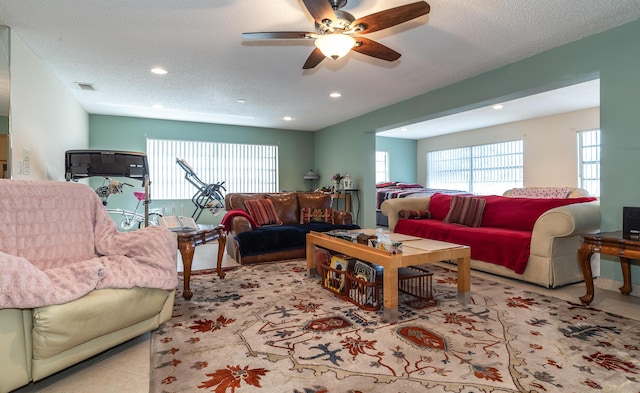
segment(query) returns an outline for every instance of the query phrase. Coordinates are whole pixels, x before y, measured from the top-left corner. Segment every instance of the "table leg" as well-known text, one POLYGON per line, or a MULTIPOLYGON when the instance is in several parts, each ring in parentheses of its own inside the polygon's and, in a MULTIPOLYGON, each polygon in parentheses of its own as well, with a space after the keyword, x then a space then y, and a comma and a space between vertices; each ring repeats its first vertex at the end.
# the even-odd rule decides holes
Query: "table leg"
POLYGON ((629 295, 632 291, 631 276, 631 272, 630 259, 625 257, 619 257, 621 265, 623 277, 623 286, 619 288, 620 292, 625 295, 629 295))
POLYGON ((457 263, 457 298, 459 302, 463 304, 467 304, 470 302, 471 294, 470 290, 471 284, 470 261, 470 256, 465 256, 467 257, 458 258, 457 263))
POLYGON ((315 245, 307 240, 306 243, 306 257, 308 272, 308 277, 311 278, 315 278, 316 274, 315 248, 315 245))
POLYGON ((385 268, 383 276, 383 304, 384 308, 383 317, 385 321, 392 323, 396 323, 398 319, 398 268, 385 268))
POLYGON ((593 276, 591 266, 591 258, 594 252, 592 246, 582 243, 578 250, 578 259, 582 273, 584 278, 586 289, 586 294, 578 299, 585 305, 589 305, 593 301, 594 295, 594 289, 593 276))
POLYGON ((223 229, 217 229, 218 235, 218 244, 217 267, 217 273, 220 278, 224 278, 226 274, 222 270, 222 262, 226 245, 226 235, 223 229))
POLYGON ((193 242, 183 242, 179 244, 179 248, 183 263, 184 285, 183 292, 183 296, 185 300, 190 300, 192 296, 192 292, 190 290, 190 279, 192 264, 195 248, 193 242))

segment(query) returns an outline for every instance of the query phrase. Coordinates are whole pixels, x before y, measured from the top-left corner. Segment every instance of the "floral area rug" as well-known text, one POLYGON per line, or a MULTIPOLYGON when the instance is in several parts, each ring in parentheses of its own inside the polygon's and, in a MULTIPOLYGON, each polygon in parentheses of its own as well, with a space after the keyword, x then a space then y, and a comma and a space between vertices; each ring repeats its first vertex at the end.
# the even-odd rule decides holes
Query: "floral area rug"
POLYGON ((605 312, 474 277, 472 281, 472 301, 464 306, 456 300, 456 272, 442 267, 428 266, 433 272, 433 293, 436 301, 426 302, 408 295, 400 295, 399 323, 390 324, 383 321, 381 312, 365 311, 322 288, 319 279, 308 279, 304 260, 240 267, 227 273, 225 280, 210 274, 192 276, 191 285, 194 295, 191 301, 176 298, 173 318, 152 334, 150 392, 214 392, 218 393, 271 392, 311 393, 330 392, 550 392, 640 392, 640 322, 605 312))

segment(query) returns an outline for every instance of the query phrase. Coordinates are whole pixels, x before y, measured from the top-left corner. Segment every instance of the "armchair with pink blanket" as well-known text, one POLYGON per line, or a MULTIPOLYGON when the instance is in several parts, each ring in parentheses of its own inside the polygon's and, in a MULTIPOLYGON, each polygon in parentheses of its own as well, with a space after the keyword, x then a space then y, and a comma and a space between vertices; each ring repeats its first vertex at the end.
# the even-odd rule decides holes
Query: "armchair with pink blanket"
POLYGON ((119 232, 94 191, 85 184, 45 181, 0 180, 0 346, 9 350, 0 352, 0 392, 7 392, 33 381, 38 380, 143 333, 154 329, 170 318, 177 281, 176 262, 177 241, 174 234, 164 227, 151 227, 132 232, 119 232))

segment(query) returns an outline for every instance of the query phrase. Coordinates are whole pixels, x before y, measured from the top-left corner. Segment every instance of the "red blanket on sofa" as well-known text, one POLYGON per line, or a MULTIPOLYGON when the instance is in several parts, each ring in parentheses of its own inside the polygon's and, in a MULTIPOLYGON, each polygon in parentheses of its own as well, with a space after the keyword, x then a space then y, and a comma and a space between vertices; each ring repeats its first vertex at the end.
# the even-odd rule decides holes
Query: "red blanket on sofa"
POLYGON ((547 199, 515 198, 496 196, 478 196, 487 201, 482 217, 481 225, 477 227, 469 227, 463 225, 443 222, 450 208, 451 200, 451 195, 436 194, 430 199, 429 210, 433 218, 419 220, 403 219, 399 220, 395 227, 393 232, 470 246, 471 250, 471 258, 504 266, 520 274, 524 272, 529 258, 532 232, 535 222, 544 212, 557 207, 596 200, 596 198, 547 199))

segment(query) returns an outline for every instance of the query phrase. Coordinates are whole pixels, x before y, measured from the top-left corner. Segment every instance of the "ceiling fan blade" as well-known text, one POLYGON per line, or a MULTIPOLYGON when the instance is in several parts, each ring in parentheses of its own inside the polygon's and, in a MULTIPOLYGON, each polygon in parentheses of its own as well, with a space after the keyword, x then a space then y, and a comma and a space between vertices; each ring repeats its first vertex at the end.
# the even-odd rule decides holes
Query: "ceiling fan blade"
POLYGON ((381 11, 355 20, 351 25, 352 26, 362 25, 364 30, 359 33, 369 33, 391 27, 400 24, 429 13, 430 11, 430 5, 423 1, 413 3, 381 11))
POLYGON ((312 38, 310 35, 316 34, 309 32, 251 32, 249 33, 242 33, 242 37, 248 39, 297 39, 312 38))
POLYGON ((317 48, 314 49, 314 50, 308 58, 303 66, 303 69, 311 69, 317 66, 325 57, 323 53, 317 48))
POLYGON ((394 61, 401 57, 401 54, 389 48, 384 45, 372 40, 362 37, 356 37, 356 45, 351 49, 354 51, 370 56, 384 60, 389 61, 394 61))
POLYGON ((325 0, 303 0, 303 2, 308 11, 318 24, 323 24, 323 20, 329 20, 334 21, 337 19, 334 11, 329 1, 325 0))

